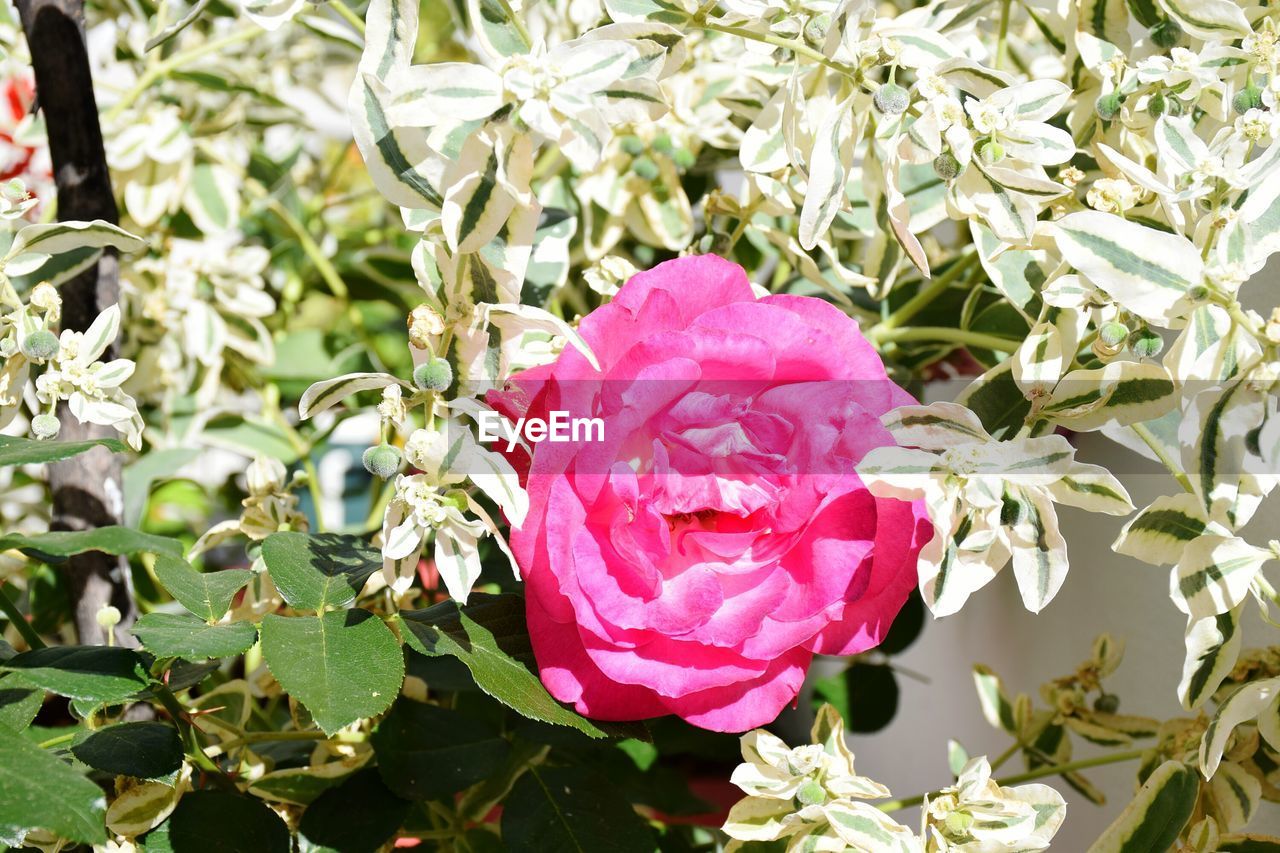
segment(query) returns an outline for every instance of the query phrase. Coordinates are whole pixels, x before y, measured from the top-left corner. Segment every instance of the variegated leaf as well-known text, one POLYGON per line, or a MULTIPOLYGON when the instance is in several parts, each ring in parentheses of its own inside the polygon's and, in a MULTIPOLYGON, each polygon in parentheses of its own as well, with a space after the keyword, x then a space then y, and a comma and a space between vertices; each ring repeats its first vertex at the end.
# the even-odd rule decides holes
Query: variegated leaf
POLYGON ((72 221, 27 225, 18 231, 5 257, 10 258, 26 253, 37 253, 51 256, 87 248, 114 248, 124 252, 136 252, 146 247, 146 241, 117 226, 101 219, 86 222, 72 221))
POLYGON ((1161 7, 1191 34, 1203 39, 1213 41, 1248 35, 1253 31, 1239 3, 1234 0, 1159 0, 1161 7))
POLYGON ((529 53, 532 47, 528 34, 508 0, 467 0, 466 5, 472 31, 489 54, 497 59, 529 53))
POLYGON ((1181 762, 1171 760, 1165 762, 1153 771, 1135 797, 1101 836, 1089 849, 1089 853, 1149 853, 1170 849, 1191 817, 1199 792, 1199 780, 1193 769, 1181 762))
POLYGON ((1242 644, 1242 636, 1239 623, 1239 608, 1218 615, 1189 622, 1185 636, 1186 654, 1182 675, 1178 688, 1178 694, 1184 708, 1191 711, 1203 704, 1217 689, 1236 664, 1242 644))
POLYGON ((1204 264, 1196 247, 1183 236, 1159 231, 1108 213, 1083 211, 1068 215, 1055 223, 1053 228, 1059 250, 1069 263, 1125 308, 1156 325, 1168 327, 1190 307, 1186 291, 1202 283, 1204 264))
POLYGON ((331 407, 347 397, 361 391, 383 388, 391 384, 399 384, 408 389, 413 387, 389 374, 381 373, 353 373, 315 383, 305 391, 299 403, 299 417, 306 419, 331 407))
POLYGON ((1179 561, 1188 545, 1209 531, 1210 525, 1200 501, 1195 495, 1184 492, 1176 495, 1159 497, 1126 524, 1112 547, 1115 552, 1140 559, 1154 565, 1171 565, 1179 561))
POLYGON ((1274 707, 1280 694, 1280 678, 1269 678, 1244 684, 1223 701, 1202 736, 1199 752, 1200 768, 1206 779, 1212 778, 1217 771, 1230 736, 1239 725, 1254 720, 1274 707))
POLYGON ((1274 557, 1270 551, 1252 546, 1240 538, 1207 533, 1190 543, 1171 574, 1171 596, 1176 606, 1193 619, 1204 619, 1233 610, 1245 599, 1255 577, 1265 563, 1274 557))

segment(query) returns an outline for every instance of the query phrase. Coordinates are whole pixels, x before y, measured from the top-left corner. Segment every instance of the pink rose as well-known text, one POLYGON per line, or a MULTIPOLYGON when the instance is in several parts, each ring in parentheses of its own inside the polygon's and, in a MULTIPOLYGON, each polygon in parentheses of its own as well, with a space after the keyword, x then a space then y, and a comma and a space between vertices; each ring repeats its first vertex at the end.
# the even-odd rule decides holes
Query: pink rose
POLYGON ((824 300, 783 294, 757 299, 741 267, 713 255, 675 259, 633 277, 610 302, 582 320, 580 331, 602 365, 598 373, 579 352, 567 347, 554 364, 523 372, 490 401, 509 418, 546 417, 555 410, 604 420, 604 441, 537 442, 527 476, 531 510, 510 541, 526 581, 528 626, 543 682, 551 693, 591 718, 631 720, 673 713, 705 729, 740 731, 771 722, 796 697, 814 654, 848 655, 879 644, 915 582, 918 550, 932 533, 922 505, 871 496, 853 468, 874 447, 894 443, 878 419, 887 410, 914 401, 888 379, 881 361, 850 318, 824 300))

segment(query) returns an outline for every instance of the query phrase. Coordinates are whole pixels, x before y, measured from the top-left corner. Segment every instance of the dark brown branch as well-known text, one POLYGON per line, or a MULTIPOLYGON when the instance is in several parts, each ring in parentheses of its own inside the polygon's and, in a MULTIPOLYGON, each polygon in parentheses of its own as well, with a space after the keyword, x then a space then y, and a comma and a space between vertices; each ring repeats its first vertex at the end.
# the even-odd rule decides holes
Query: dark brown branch
MULTIPOLYGON (((83 0, 18 0, 18 7, 33 59, 37 102, 44 115, 57 190, 57 208, 59 220, 119 220, 108 171, 83 30, 83 0)), ((120 460, 102 447, 49 467, 54 529, 78 530, 120 523, 123 499, 120 460)), ((137 645, 126 629, 137 618, 127 560, 92 551, 69 559, 65 565, 65 578, 73 606, 77 632, 81 643, 103 643, 106 637, 95 617, 106 603, 118 607, 123 617, 115 633, 122 644, 137 645)), ((118 260, 112 252, 106 252, 98 263, 61 286, 63 327, 83 332, 102 310, 118 301, 118 260)), ((62 426, 59 438, 69 440, 114 435, 112 428, 77 422, 63 403, 59 415, 62 426)), ((104 358, 112 358, 114 345, 104 358)))

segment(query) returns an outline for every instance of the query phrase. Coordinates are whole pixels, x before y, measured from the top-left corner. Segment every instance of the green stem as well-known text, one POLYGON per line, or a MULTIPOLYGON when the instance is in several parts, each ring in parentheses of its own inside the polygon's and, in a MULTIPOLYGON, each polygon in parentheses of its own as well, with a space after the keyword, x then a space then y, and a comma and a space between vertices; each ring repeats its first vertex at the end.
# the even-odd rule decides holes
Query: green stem
POLYGON ((1008 53, 1008 35, 1011 7, 1011 0, 1002 0, 995 60, 995 70, 1002 70, 1007 63, 1008 53))
POLYGON ((1015 742, 991 763, 992 772, 998 769, 1021 750, 1021 744, 1015 742))
POLYGON ((105 125, 129 108, 149 87, 172 71, 190 62, 209 54, 218 52, 236 43, 260 36, 261 32, 257 26, 251 26, 178 53, 146 70, 130 90, 103 115, 105 125))
POLYGON ((77 737, 81 730, 78 727, 77 730, 66 734, 60 735, 38 743, 38 746, 43 749, 47 749, 56 746, 72 741, 77 737))
POLYGON ((1194 492, 1193 487, 1187 475, 1176 461, 1170 457, 1163 445, 1144 423, 1134 423, 1129 426, 1137 436, 1143 440, 1183 489, 1188 492, 1194 492))
POLYGON ((958 259, 944 272, 920 289, 918 293, 872 328, 867 335, 871 340, 876 341, 879 335, 900 326, 914 317, 931 303, 970 267, 978 258, 976 251, 958 259))
POLYGON ((366 31, 366 26, 364 21, 349 7, 341 0, 330 0, 329 5, 355 29, 359 33, 363 36, 366 31))
MULTIPOLYGON (((995 780, 999 786, 1011 786, 1039 779, 1096 767, 1140 759, 1147 750, 1141 749, 1080 760, 1063 764, 1046 766, 1015 775, 995 780)), ((936 797, 941 792, 931 792, 911 797, 878 804, 878 808, 887 813, 921 805, 926 797, 936 797)))
POLYGON ((46 645, 24 615, 0 585, 0 608, 25 640, 31 649, 41 649, 46 645))
POLYGON ((238 747, 261 742, 279 741, 324 740, 328 738, 322 731, 268 731, 264 732, 247 732, 243 736, 224 742, 220 746, 224 753, 238 747))
POLYGON ((875 342, 879 344, 894 342, 944 342, 1007 353, 1015 352, 1021 341, 994 335, 949 327, 912 327, 904 329, 891 329, 883 332, 876 337, 875 342))
POLYGON ((768 33, 759 33, 744 27, 722 24, 716 21, 693 19, 691 24, 702 29, 723 33, 784 48, 821 64, 829 68, 856 80, 859 76, 856 71, 848 66, 830 59, 818 51, 803 43, 768 33))

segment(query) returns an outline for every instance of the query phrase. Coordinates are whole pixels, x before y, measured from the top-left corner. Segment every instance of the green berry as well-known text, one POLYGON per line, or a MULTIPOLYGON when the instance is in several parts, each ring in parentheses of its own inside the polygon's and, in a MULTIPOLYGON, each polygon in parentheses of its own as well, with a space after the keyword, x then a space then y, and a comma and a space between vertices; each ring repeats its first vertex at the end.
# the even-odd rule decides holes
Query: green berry
POLYGON ((806 42, 812 46, 819 47, 825 42, 831 23, 831 15, 824 13, 810 18, 803 28, 803 35, 806 42))
POLYGON ((392 476, 399 470, 402 459, 402 453, 396 448, 386 443, 367 448, 362 455, 362 462, 367 471, 384 480, 392 476))
POLYGON ((1133 331, 1128 340, 1128 345, 1135 354, 1143 358, 1153 358, 1159 355, 1164 346, 1163 338, 1158 334, 1146 328, 1133 331))
POLYGON ((932 163, 935 173, 944 180, 951 180, 958 176, 961 170, 961 165, 956 157, 951 152, 945 152, 935 157, 932 163))
POLYGON ((1170 48, 1175 46, 1181 41, 1183 34, 1182 28, 1172 19, 1166 18, 1151 28, 1150 33, 1153 43, 1162 48, 1170 48))
POLYGON ((39 438, 51 438, 57 435, 60 429, 60 422, 53 414, 39 414, 32 418, 31 423, 31 431, 39 438))
POLYGON ((1130 331, 1124 324, 1117 322, 1108 322, 1102 326, 1099 332, 1099 340, 1105 345, 1109 347, 1116 347, 1123 343, 1129 336, 1130 331))
POLYGON ((638 136, 632 135, 627 135, 620 138, 620 146, 625 153, 633 157, 643 154, 645 150, 645 144, 638 136))
POLYGON ((1094 710, 1103 713, 1113 714, 1118 710, 1120 702, 1119 697, 1113 694, 1102 693, 1094 702, 1094 710))
POLYGON ((796 798, 802 805, 819 805, 825 802, 827 798, 826 792, 822 785, 814 780, 810 779, 802 784, 796 793, 796 798))
POLYGON ((899 115, 906 110, 910 102, 910 96, 906 89, 894 83, 885 83, 873 94, 873 104, 878 111, 886 115, 899 115))
POLYGON ((631 167, 631 171, 639 177, 647 181, 653 181, 657 179, 660 173, 657 164, 650 158, 646 156, 641 156, 633 161, 631 167))
POLYGON ((442 358, 434 358, 429 361, 419 365, 414 369, 412 377, 415 385, 421 390, 434 391, 444 391, 452 384, 453 376, 451 367, 448 361, 442 358))
POLYGON ((674 148, 674 144, 669 135, 665 134, 661 134, 654 138, 651 146, 654 151, 663 154, 670 155, 674 148))
POLYGON ((26 337, 22 344, 22 352, 27 358, 35 360, 43 360, 51 358, 59 352, 59 340, 53 333, 46 329, 39 329, 26 337))
POLYGON ((1198 284, 1188 289, 1187 294, 1188 299, 1196 303, 1200 303, 1206 301, 1211 295, 1208 287, 1202 284, 1198 284))
POLYGON ((1118 92, 1113 92, 1106 95, 1100 96, 1095 103, 1095 111, 1098 116, 1105 121, 1111 121, 1119 112, 1122 105, 1122 100, 1118 92))
POLYGON ((693 152, 688 149, 683 147, 679 147, 674 150, 672 154, 672 160, 679 169, 684 170, 692 168, 695 164, 697 159, 693 152))
POLYGON ((1235 94, 1232 100, 1233 110, 1238 114, 1242 115, 1253 109, 1263 109, 1262 91, 1251 83, 1246 87, 1235 94))
POLYGON ((993 139, 983 143, 979 146, 978 153, 984 162, 991 164, 997 163, 1003 159, 1005 155, 1005 151, 1002 145, 993 139))

